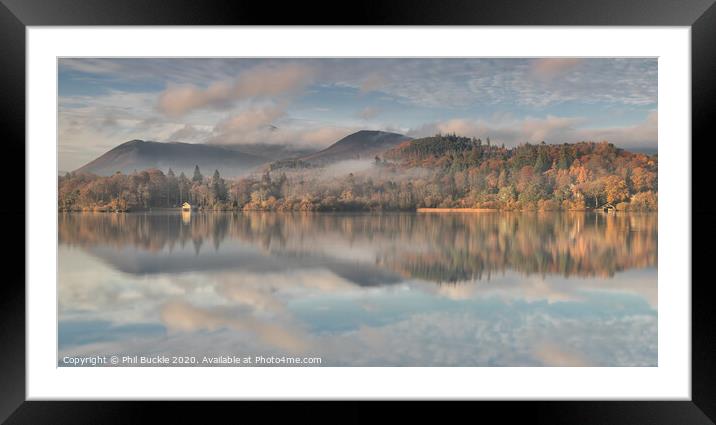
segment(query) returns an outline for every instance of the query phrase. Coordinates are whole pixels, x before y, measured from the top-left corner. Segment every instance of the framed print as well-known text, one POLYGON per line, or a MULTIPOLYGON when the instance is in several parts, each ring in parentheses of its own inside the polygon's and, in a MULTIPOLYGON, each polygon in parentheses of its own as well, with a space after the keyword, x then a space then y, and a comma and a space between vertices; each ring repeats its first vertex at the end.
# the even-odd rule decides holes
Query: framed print
MULTIPOLYGON (((698 274, 709 254, 711 198, 706 187, 709 155, 707 138, 714 91, 716 9, 710 2, 603 4, 552 2, 547 6, 466 4, 414 4, 398 13, 397 4, 358 7, 353 17, 319 18, 287 8, 266 23, 264 6, 246 3, 194 6, 181 2, 162 14, 148 3, 62 2, 5 2, 2 9, 5 95, 2 99, 9 157, 25 178, 24 192, 13 183, 3 214, 22 249, 10 249, 12 272, 3 301, 2 418, 11 423, 134 422, 138 411, 131 401, 182 400, 174 412, 186 421, 195 405, 185 401, 468 400, 507 417, 558 423, 714 423, 713 318, 708 280, 698 274), (504 409, 504 401, 524 408, 504 409)), ((362 405, 332 405, 358 422, 367 414, 362 405)), ((165 411, 162 404, 142 403, 145 410, 165 411)), ((431 415, 424 406, 412 410, 420 416, 431 415)))

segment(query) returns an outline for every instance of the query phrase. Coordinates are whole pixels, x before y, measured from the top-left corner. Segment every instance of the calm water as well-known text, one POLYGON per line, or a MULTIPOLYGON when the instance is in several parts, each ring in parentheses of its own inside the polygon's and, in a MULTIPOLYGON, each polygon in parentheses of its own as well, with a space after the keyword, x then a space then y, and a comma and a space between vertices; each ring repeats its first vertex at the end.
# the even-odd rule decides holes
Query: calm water
POLYGON ((394 214, 168 213, 81 213, 59 214, 59 365, 64 356, 195 356, 198 363, 206 356, 321 358, 321 366, 657 366, 657 214, 546 213, 394 214))

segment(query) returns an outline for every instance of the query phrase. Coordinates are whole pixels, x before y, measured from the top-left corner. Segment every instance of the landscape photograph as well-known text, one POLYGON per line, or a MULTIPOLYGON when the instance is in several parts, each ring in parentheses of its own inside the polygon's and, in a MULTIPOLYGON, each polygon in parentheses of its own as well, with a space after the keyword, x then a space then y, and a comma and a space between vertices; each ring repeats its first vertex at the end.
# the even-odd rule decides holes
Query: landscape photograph
POLYGON ((580 367, 658 367, 658 141, 657 58, 532 57, 528 58, 81 58, 58 57, 57 223, 58 227, 58 367, 359 367, 363 366, 580 367))

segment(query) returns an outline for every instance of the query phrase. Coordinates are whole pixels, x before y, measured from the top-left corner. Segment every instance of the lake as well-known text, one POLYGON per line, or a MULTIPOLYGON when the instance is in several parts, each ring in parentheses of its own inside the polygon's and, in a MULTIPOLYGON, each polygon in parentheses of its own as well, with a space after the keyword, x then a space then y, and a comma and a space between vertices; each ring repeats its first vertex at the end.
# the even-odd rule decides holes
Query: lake
POLYGON ((119 356, 118 366, 164 365, 185 366, 284 366, 288 365, 331 366, 657 366, 657 214, 565 212, 559 213, 252 213, 167 211, 144 213, 60 213, 58 219, 59 257, 58 276, 58 366, 78 365, 76 358, 119 356))

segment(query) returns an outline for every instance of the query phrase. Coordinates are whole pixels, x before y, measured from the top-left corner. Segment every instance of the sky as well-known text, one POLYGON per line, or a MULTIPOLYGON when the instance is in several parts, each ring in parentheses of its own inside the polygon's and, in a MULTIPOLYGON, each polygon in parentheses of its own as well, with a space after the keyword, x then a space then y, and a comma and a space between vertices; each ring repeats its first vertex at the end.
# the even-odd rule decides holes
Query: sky
POLYGON ((59 58, 58 69, 59 170, 72 171, 118 145, 134 139, 168 142, 227 144, 263 143, 288 144, 303 147, 325 147, 353 132, 366 129, 397 132, 413 137, 431 136, 439 132, 489 139, 494 143, 514 146, 523 143, 557 143, 606 140, 620 147, 654 151, 657 147, 657 58, 59 58))

